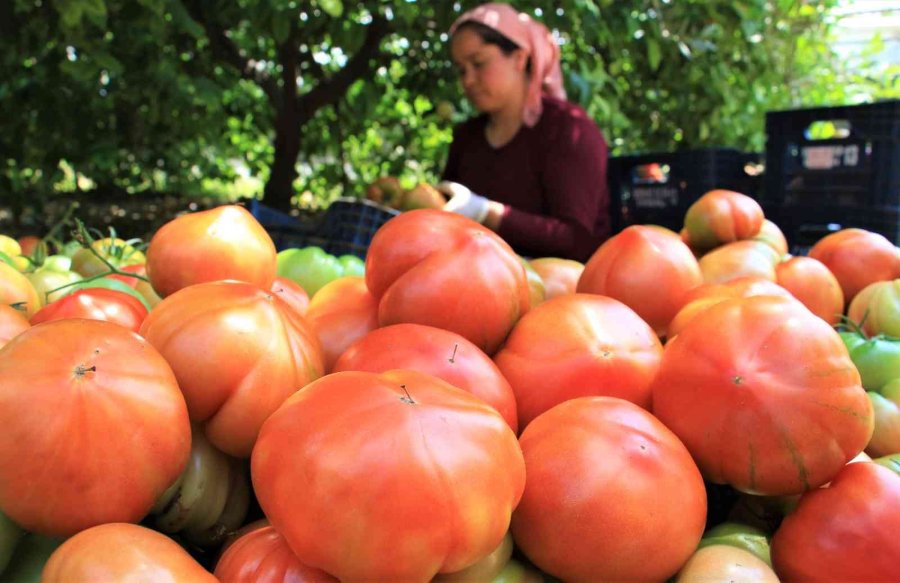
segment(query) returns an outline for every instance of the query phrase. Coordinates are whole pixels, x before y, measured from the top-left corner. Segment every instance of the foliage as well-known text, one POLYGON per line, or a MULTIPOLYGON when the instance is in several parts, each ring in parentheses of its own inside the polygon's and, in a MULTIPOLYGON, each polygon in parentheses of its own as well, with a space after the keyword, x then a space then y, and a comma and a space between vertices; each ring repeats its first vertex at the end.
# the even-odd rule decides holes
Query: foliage
MULTIPOLYGON (((460 93, 448 55, 446 30, 459 13, 477 2, 423 2, 405 0, 11 0, 0 5, 0 109, 5 123, 0 136, 0 193, 16 195, 21 205, 54 188, 196 193, 223 184, 256 184, 256 195, 267 181, 266 202, 302 192, 302 205, 323 204, 338 194, 359 195, 364 184, 383 174, 400 175, 407 185, 439 175, 454 123, 472 114, 460 93), (441 102, 453 104, 452 119, 438 114, 441 102)), ((772 109, 900 96, 900 77, 895 70, 872 75, 871 66, 848 72, 835 58, 827 44, 833 0, 522 0, 516 4, 549 25, 561 40, 568 93, 599 122, 616 153, 723 145, 758 151, 764 147, 764 113, 772 109)))

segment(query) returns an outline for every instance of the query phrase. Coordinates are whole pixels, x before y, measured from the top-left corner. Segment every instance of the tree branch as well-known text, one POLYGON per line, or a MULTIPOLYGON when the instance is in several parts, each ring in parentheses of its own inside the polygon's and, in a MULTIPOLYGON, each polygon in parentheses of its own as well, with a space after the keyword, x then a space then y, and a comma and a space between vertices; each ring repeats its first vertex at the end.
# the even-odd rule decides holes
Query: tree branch
POLYGON ((228 37, 224 29, 215 22, 209 16, 204 8, 202 0, 182 0, 189 15, 203 27, 209 40, 212 53, 216 58, 239 72, 242 78, 252 81, 262 88, 272 105, 276 108, 280 107, 279 89, 274 79, 266 73, 257 70, 252 60, 243 55, 232 39, 228 37))
POLYGON ((388 55, 380 50, 381 41, 390 31, 389 22, 379 15, 374 15, 372 23, 368 26, 366 36, 361 47, 347 63, 345 67, 330 77, 321 81, 312 89, 298 98, 297 103, 297 109, 299 113, 299 121, 301 125, 310 119, 320 108, 336 102, 344 95, 352 83, 366 75, 373 67, 372 61, 379 63, 386 59, 388 55))

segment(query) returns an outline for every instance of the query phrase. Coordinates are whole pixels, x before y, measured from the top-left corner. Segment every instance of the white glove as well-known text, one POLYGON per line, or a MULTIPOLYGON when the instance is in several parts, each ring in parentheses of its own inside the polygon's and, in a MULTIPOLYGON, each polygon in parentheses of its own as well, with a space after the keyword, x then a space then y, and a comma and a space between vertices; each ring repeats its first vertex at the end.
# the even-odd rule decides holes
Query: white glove
POLYGON ((450 197, 450 200, 443 206, 443 210, 460 214, 478 222, 483 223, 488 214, 490 200, 474 193, 468 188, 461 184, 449 181, 444 181, 436 185, 436 188, 450 197))

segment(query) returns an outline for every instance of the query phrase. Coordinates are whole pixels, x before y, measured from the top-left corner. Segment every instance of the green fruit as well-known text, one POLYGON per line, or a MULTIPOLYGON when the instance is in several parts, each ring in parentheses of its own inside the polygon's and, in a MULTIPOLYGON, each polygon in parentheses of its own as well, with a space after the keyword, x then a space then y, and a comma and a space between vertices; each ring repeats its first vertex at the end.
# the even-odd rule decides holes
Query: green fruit
POLYGON ((303 287, 307 294, 311 297, 326 284, 335 279, 344 275, 344 268, 336 257, 327 253, 319 247, 311 246, 300 249, 288 249, 278 253, 277 264, 277 276, 285 277, 294 281, 303 287))
POLYGON ((771 567, 771 562, 769 541, 764 532, 757 528, 743 524, 731 522, 725 522, 711 529, 704 534, 697 549, 713 545, 721 544, 733 546, 748 551, 763 561, 771 567))
POLYGON ((344 270, 343 276, 365 276, 365 261, 354 255, 346 254, 338 257, 338 261, 342 266, 344 270))
POLYGON ((876 336, 856 345, 850 352, 851 359, 856 366, 860 374, 863 387, 867 390, 879 391, 889 382, 900 377, 900 341, 892 340, 882 336, 876 336))
POLYGON ((900 475, 900 453, 894 453, 892 454, 872 459, 873 463, 881 465, 890 469, 899 475, 900 475))
POLYGON ((28 532, 20 541, 6 571, 2 575, 2 581, 13 583, 39 583, 41 579, 41 574, 45 564, 54 550, 63 543, 62 539, 53 539, 28 532))
POLYGON ((13 555, 20 538, 25 534, 23 530, 3 513, 0 511, 0 575, 4 572, 13 555))

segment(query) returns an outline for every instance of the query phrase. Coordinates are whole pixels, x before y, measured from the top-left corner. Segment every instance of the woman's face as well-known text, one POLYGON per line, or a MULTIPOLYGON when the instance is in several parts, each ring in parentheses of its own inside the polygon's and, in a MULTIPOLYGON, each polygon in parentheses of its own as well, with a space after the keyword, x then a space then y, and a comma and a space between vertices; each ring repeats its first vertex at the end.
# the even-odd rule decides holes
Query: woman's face
POLYGON ((499 111, 512 104, 519 103, 525 89, 527 55, 521 50, 517 50, 507 56, 497 45, 485 43, 475 31, 464 27, 454 34, 451 43, 451 57, 458 70, 461 84, 467 98, 478 111, 490 114, 499 111))

